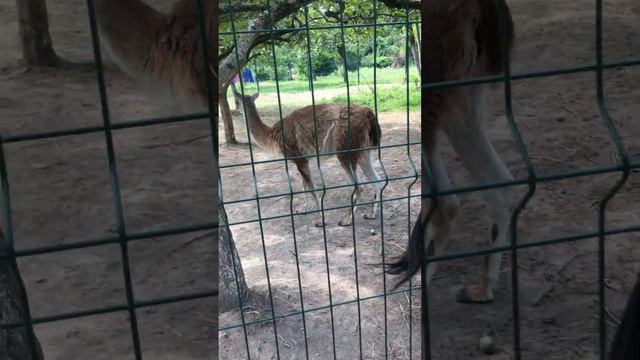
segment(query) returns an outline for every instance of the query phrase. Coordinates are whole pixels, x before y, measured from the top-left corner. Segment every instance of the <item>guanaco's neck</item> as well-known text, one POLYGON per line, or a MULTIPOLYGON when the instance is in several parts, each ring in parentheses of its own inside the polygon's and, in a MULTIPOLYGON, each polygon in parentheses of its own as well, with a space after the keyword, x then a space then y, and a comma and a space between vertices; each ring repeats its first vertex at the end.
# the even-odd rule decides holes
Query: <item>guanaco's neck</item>
POLYGON ((245 102, 244 110, 245 114, 245 118, 247 119, 249 130, 254 140, 263 146, 267 147, 271 147, 274 140, 271 135, 273 129, 262 121, 257 111, 256 105, 250 102, 245 102))
POLYGON ((94 0, 97 21, 103 38, 118 63, 128 71, 133 72, 143 70, 149 54, 162 23, 164 15, 140 0, 94 0))

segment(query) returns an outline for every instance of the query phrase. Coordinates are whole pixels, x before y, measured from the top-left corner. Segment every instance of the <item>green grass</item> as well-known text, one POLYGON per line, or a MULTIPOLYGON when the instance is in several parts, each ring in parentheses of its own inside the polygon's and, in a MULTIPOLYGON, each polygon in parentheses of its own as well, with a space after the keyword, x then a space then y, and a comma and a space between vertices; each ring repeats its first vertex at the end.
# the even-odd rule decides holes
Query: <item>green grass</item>
MULTIPOLYGON (((385 68, 376 70, 377 96, 378 112, 401 111, 406 111, 407 105, 405 68, 385 68)), ((346 85, 340 74, 333 74, 328 76, 319 77, 313 82, 314 90, 335 90, 336 96, 331 91, 328 95, 325 91, 324 97, 316 95, 316 103, 347 103, 346 85)), ((289 95, 298 93, 304 97, 286 96, 282 97, 283 106, 289 106, 298 107, 310 104, 308 80, 295 80, 293 81, 278 81, 280 93, 289 95)), ((374 108, 373 84, 373 68, 360 68, 360 91, 353 90, 350 94, 350 102, 364 105, 374 108)), ((409 110, 418 110, 420 106, 419 78, 416 69, 411 67, 410 74, 409 110)), ((275 97, 276 89, 276 81, 261 81, 260 86, 261 95, 272 95, 270 100, 262 96, 261 107, 270 109, 277 108, 277 101, 275 97)), ((358 86, 357 72, 349 72, 349 83, 350 87, 358 86)), ((245 87, 245 93, 253 93, 257 91, 256 83, 247 83, 245 87)), ((233 104, 232 96, 229 101, 233 104)))
MULTIPOLYGON (((278 81, 279 89, 281 93, 292 93, 305 92, 309 91, 309 84, 307 80, 294 80, 292 81, 278 81)), ((328 75, 330 76, 319 77, 313 83, 314 89, 317 90, 327 89, 343 87, 345 85, 342 79, 339 75, 328 75)), ((276 93, 276 85, 275 81, 262 81, 260 84, 260 91, 263 93, 276 93)), ((251 89, 248 91, 256 91, 256 84, 248 84, 247 89, 251 89)))
MULTIPOLYGON (((406 86, 377 89, 377 108, 379 112, 406 111, 407 107, 407 101, 406 86)), ((373 89, 356 94, 352 94, 349 99, 351 103, 365 105, 374 110, 374 98, 373 89)), ((409 93, 409 111, 420 110, 421 100, 421 92, 413 86, 410 86, 409 93)), ((317 103, 347 103, 347 95, 340 95, 327 99, 322 99, 317 103)))
MULTIPOLYGON (((377 84, 397 84, 405 82, 405 68, 384 68, 382 69, 377 69, 376 76, 376 80, 377 84)), ((340 74, 331 74, 331 75, 319 77, 313 81, 313 86, 315 90, 342 88, 346 86, 340 74)), ((306 80, 293 80, 291 81, 278 81, 279 89, 281 93, 290 93, 305 92, 309 91, 309 82, 306 80)), ((358 77, 356 71, 349 72, 349 86, 364 85, 373 85, 373 68, 360 68, 360 83, 358 83, 358 77)), ((276 81, 260 81, 260 93, 276 93, 276 81)), ((417 81, 418 77, 417 71, 413 66, 410 70, 410 82, 413 83, 417 81)), ((244 85, 248 93, 255 92, 257 88, 255 83, 248 83, 244 85)))

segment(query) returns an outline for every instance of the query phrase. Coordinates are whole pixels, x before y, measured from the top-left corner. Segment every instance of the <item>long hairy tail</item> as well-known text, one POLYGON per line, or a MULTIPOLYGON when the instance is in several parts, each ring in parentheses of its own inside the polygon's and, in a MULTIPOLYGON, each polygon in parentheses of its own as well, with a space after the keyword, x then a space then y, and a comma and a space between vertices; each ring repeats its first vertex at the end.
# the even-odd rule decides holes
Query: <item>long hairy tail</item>
POLYGON ((423 208, 420 212, 419 216, 412 230, 408 243, 407 249, 396 261, 386 264, 386 273, 395 275, 404 274, 400 281, 392 288, 392 291, 397 289, 402 284, 408 280, 420 270, 421 264, 421 258, 425 253, 424 232, 426 228, 427 216, 422 212, 427 211, 423 208))
POLYGON ((369 132, 369 136, 372 146, 376 147, 380 145, 381 137, 381 130, 378 121, 374 112, 373 111, 369 111, 369 119, 370 123, 369 132))

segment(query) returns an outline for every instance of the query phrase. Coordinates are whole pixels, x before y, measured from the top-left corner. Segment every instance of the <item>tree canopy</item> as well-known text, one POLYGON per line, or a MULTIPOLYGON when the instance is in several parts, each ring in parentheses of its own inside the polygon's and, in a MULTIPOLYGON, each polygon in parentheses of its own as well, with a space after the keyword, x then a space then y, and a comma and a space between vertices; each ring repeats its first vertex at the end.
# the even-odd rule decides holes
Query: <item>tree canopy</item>
POLYGON ((419 2, 403 0, 381 0, 375 3, 369 0, 308 0, 288 1, 244 0, 221 4, 220 33, 220 62, 226 62, 237 71, 236 56, 242 66, 255 57, 258 75, 262 79, 275 77, 272 46, 276 45, 275 55, 279 79, 305 78, 309 76, 309 60, 311 60, 313 75, 322 75, 337 71, 353 70, 358 66, 375 66, 382 67, 405 64, 406 28, 402 26, 406 21, 415 22, 420 18, 419 2), (374 21, 381 25, 376 28, 376 64, 373 64, 374 34, 374 21), (273 32, 247 33, 252 30, 268 29, 271 23, 275 24, 273 32), (248 37, 255 38, 248 44, 241 44, 248 37), (307 43, 307 27, 312 28, 309 32, 309 43, 307 43))

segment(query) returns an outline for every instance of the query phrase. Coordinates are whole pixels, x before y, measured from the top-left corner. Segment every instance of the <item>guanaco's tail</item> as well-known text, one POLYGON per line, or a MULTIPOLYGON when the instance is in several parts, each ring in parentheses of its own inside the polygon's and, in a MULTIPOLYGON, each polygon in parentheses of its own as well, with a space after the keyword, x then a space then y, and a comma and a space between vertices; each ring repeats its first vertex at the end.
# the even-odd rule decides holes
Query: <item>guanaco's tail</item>
POLYGON ((369 132, 370 130, 369 136, 373 147, 374 146, 378 146, 380 145, 381 137, 381 130, 378 121, 374 112, 373 111, 369 111, 369 116, 370 126, 369 132))
POLYGON ((421 263, 421 257, 425 255, 424 232, 426 228, 427 215, 422 213, 427 210, 423 208, 420 212, 418 219, 411 233, 409 240, 407 249, 396 262, 386 263, 386 273, 395 275, 404 274, 400 281, 393 287, 393 291, 396 289, 402 284, 408 280, 419 271, 421 263))

